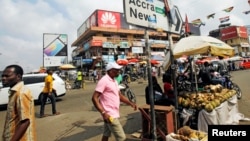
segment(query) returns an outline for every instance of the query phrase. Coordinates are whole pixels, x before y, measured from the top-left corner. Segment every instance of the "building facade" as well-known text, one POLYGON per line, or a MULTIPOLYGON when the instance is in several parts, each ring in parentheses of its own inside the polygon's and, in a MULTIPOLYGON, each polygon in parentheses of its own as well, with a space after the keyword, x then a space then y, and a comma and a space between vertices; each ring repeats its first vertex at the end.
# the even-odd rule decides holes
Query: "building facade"
POLYGON ((228 26, 226 27, 225 27, 211 31, 209 32, 209 36, 211 36, 219 39, 223 41, 231 46, 235 49, 235 55, 238 55, 243 57, 250 56, 250 52, 249 37, 247 30, 247 27, 243 26, 228 26))
MULTIPOLYGON (((118 59, 129 59, 136 58, 142 61, 146 59, 149 56, 162 62, 169 44, 168 39, 168 34, 160 30, 152 30, 148 29, 149 39, 149 46, 151 50, 151 54, 149 55, 147 53, 147 49, 145 46, 145 28, 133 25, 127 23, 125 19, 125 15, 122 13, 112 11, 100 10, 98 9, 91 14, 83 23, 77 30, 77 39, 73 42, 71 46, 76 48, 73 50, 72 55, 74 65, 78 66, 85 66, 85 68, 92 69, 97 66, 104 66, 106 63, 114 61, 118 59)), ((180 36, 179 34, 171 34, 173 43, 177 42, 180 36)))

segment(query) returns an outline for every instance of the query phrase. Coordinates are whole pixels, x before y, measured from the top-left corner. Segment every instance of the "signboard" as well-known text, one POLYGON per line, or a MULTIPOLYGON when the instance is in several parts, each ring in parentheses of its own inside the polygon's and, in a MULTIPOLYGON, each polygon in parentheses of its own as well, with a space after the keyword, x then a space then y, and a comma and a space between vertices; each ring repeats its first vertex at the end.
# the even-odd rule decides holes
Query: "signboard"
POLYGON ((52 67, 59 66, 63 64, 67 63, 68 57, 68 52, 67 43, 68 39, 67 34, 58 34, 48 33, 44 33, 43 36, 43 63, 44 67, 52 67))
POLYGON ((247 28, 243 26, 240 26, 238 29, 238 33, 239 37, 246 38, 248 38, 247 28))
POLYGON ((223 40, 223 41, 235 38, 238 36, 237 32, 237 28, 234 26, 230 26, 232 27, 229 27, 221 29, 221 40, 223 40))
POLYGON ((122 42, 120 42, 120 48, 130 48, 129 43, 124 41, 122 42))
POLYGON ((117 45, 115 45, 111 42, 103 42, 102 47, 105 48, 117 48, 117 45))
POLYGON ((102 10, 98 10, 97 12, 98 22, 97 21, 98 27, 104 27, 115 28, 119 28, 121 27, 120 18, 120 13, 116 12, 111 12, 102 10))
POLYGON ((143 53, 143 48, 141 47, 132 47, 132 53, 143 53))
POLYGON ((176 24, 171 24, 171 29, 169 29, 169 22, 170 22, 167 16, 166 17, 165 7, 165 3, 161 0, 142 0, 138 1, 134 0, 124 0, 124 11, 126 20, 128 23, 140 26, 145 27, 156 29, 161 29, 165 31, 177 34, 180 34, 182 29, 183 21, 181 17, 180 13, 177 7, 178 6, 173 6, 171 10, 171 16, 175 19, 171 20, 176 24))

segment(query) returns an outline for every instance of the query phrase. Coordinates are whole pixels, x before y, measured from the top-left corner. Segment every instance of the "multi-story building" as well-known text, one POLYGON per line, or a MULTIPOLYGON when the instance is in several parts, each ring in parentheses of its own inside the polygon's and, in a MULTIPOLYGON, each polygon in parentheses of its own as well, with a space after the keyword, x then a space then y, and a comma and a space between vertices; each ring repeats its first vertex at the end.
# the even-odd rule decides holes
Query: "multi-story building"
POLYGON ((239 55, 243 57, 245 56, 249 56, 250 54, 249 37, 247 32, 247 28, 244 26, 229 26, 225 27, 211 31, 209 32, 209 36, 211 36, 219 39, 223 41, 231 46, 235 49, 235 55, 239 55))
MULTIPOLYGON (((148 29, 149 39, 149 46, 151 50, 151 54, 149 55, 147 53, 147 49, 145 46, 145 28, 144 28, 126 23, 125 16, 123 13, 103 10, 96 10, 89 16, 77 30, 77 39, 72 43, 72 47, 76 47, 72 53, 72 57, 74 61, 76 66, 85 66, 84 68, 92 69, 96 66, 102 66, 106 63, 118 59, 127 59, 136 58, 140 60, 144 60, 149 56, 159 61, 163 61, 169 43, 168 40, 168 34, 160 30, 152 30, 148 29)), ((177 42, 181 36, 178 34, 171 34, 173 43, 177 42)), ((195 34, 201 34, 198 28, 192 26, 191 31, 195 34)))
MULTIPOLYGON (((126 22, 125 18, 123 13, 101 10, 95 10, 85 21, 77 30, 77 39, 72 43, 72 47, 76 47, 72 53, 72 57, 78 67, 82 65, 86 66, 90 69, 98 65, 102 65, 108 62, 113 61, 118 58, 119 59, 125 59, 136 58, 140 60, 146 59, 147 55, 146 50, 144 37, 145 29, 140 27, 131 25, 126 22)), ((152 55, 160 55, 163 59, 168 43, 167 38, 167 32, 161 32, 154 30, 148 30, 150 41, 149 40, 152 55)), ((173 41, 175 42, 179 39, 179 35, 172 35, 173 41)))

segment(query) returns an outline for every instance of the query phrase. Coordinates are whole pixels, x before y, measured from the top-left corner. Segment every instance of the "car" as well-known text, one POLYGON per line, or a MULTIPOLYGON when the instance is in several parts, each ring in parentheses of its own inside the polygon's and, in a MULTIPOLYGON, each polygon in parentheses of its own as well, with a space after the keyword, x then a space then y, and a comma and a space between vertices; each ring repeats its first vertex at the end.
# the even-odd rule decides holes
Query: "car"
MULTIPOLYGON (((40 102, 40 96, 42 91, 45 84, 44 82, 45 78, 48 75, 45 73, 40 73, 38 74, 25 74, 23 75, 23 79, 24 85, 25 85, 31 90, 35 102, 38 103, 40 102)), ((61 97, 65 95, 66 95, 66 86, 64 80, 55 73, 52 76, 54 80, 53 81, 53 87, 56 91, 56 97, 61 97)), ((8 101, 8 95, 9 97, 8 90, 9 92, 9 87, 3 87, 1 82, 0 89, 0 106, 7 105, 8 101)), ((50 101, 48 98, 47 102, 49 103, 50 101)))
POLYGON ((241 63, 243 64, 240 65, 242 69, 249 69, 250 67, 250 62, 245 62, 247 61, 241 63))

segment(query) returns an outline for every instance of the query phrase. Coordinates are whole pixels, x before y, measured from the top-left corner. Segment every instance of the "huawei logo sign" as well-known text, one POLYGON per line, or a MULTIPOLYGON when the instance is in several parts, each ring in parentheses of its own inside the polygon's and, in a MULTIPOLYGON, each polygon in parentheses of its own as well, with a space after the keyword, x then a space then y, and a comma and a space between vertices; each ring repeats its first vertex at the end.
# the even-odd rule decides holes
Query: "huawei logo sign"
POLYGON ((101 19, 104 25, 105 24, 115 24, 116 22, 117 21, 115 16, 110 12, 105 12, 104 14, 103 12, 101 19))

